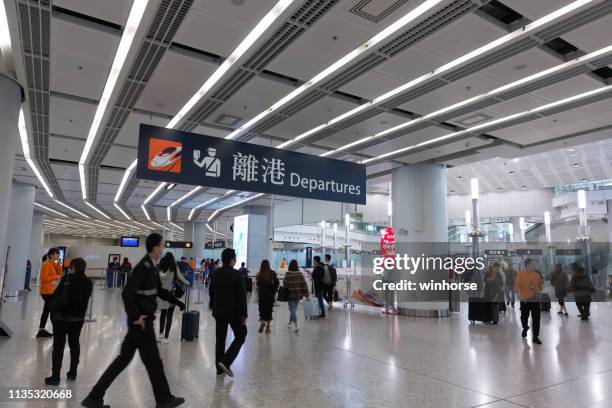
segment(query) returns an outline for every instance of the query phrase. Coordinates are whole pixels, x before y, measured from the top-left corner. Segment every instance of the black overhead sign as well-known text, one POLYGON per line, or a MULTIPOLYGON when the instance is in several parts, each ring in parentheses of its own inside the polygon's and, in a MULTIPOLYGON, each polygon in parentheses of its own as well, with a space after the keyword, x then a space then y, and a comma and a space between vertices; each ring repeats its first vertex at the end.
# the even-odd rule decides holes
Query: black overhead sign
POLYGON ((539 256, 543 255, 543 250, 541 249, 516 249, 516 255, 523 256, 539 256))
POLYGON ((167 241, 169 240, 165 241, 165 247, 168 248, 192 248, 194 244, 190 241, 167 241))
POLYGON ((487 249, 489 250, 485 250, 485 255, 494 256, 508 256, 508 251, 504 249, 487 249))
POLYGON ((225 248, 225 241, 215 241, 213 246, 213 242, 212 241, 209 241, 205 242, 205 249, 218 249, 225 248))
POLYGON ((366 173, 364 165, 247 143, 141 124, 139 136, 137 178, 177 183, 274 194, 331 201, 361 204, 366 204, 366 173))

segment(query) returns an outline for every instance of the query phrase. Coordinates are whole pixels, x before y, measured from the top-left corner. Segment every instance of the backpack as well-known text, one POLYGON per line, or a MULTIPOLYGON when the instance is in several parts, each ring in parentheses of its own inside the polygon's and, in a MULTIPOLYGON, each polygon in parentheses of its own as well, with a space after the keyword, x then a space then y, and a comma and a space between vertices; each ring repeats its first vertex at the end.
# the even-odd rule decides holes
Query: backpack
POLYGON ((332 277, 330 269, 330 266, 326 265, 323 265, 324 272, 322 280, 324 284, 329 285, 332 283, 332 277))

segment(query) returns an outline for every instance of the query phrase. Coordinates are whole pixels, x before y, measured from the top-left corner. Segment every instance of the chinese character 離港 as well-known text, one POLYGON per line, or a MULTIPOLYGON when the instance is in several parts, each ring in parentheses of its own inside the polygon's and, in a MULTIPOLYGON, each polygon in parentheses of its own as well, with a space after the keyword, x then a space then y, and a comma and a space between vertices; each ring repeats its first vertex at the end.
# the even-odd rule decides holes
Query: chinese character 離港
POLYGON ((262 176, 263 178, 263 182, 267 184, 267 177, 270 176, 270 182, 273 184, 280 185, 284 184, 285 168, 284 162, 279 159, 270 159, 264 158, 263 161, 262 168, 264 172, 262 176))
POLYGON ((233 170, 233 180, 240 179, 243 181, 249 182, 258 181, 258 165, 259 161, 252 154, 246 155, 239 152, 233 155, 234 159, 233 170))

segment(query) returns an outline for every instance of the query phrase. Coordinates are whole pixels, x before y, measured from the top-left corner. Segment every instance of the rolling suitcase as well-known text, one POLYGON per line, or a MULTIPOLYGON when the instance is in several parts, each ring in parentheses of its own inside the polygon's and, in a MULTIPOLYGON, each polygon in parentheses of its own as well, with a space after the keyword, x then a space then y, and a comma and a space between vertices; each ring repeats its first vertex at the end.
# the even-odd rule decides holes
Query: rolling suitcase
POLYGON ((304 315, 305 318, 315 319, 320 317, 320 310, 318 300, 316 297, 311 297, 311 298, 305 301, 303 305, 304 315))
POLYGON ((189 311, 189 304, 190 292, 191 288, 189 287, 187 291, 186 304, 185 310, 182 316, 181 337, 181 341, 192 341, 198 338, 199 328, 199 311, 189 311))
POLYGON ((485 298, 475 297, 469 297, 468 302, 468 320, 473 324, 478 321, 485 323, 491 322, 495 323, 499 321, 499 309, 496 303, 488 302, 483 299, 485 298))
POLYGON ((546 293, 541 293, 540 298, 540 310, 546 312, 550 312, 551 306, 551 300, 550 296, 546 293))

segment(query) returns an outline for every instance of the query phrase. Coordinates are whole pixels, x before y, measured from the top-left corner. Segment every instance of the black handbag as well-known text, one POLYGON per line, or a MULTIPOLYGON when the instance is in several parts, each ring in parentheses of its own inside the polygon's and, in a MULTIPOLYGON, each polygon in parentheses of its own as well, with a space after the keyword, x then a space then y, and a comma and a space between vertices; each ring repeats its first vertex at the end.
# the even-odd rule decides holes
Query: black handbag
POLYGON ((280 302, 287 302, 289 299, 289 291, 286 287, 282 286, 281 285, 278 289, 278 291, 277 300, 280 302))

